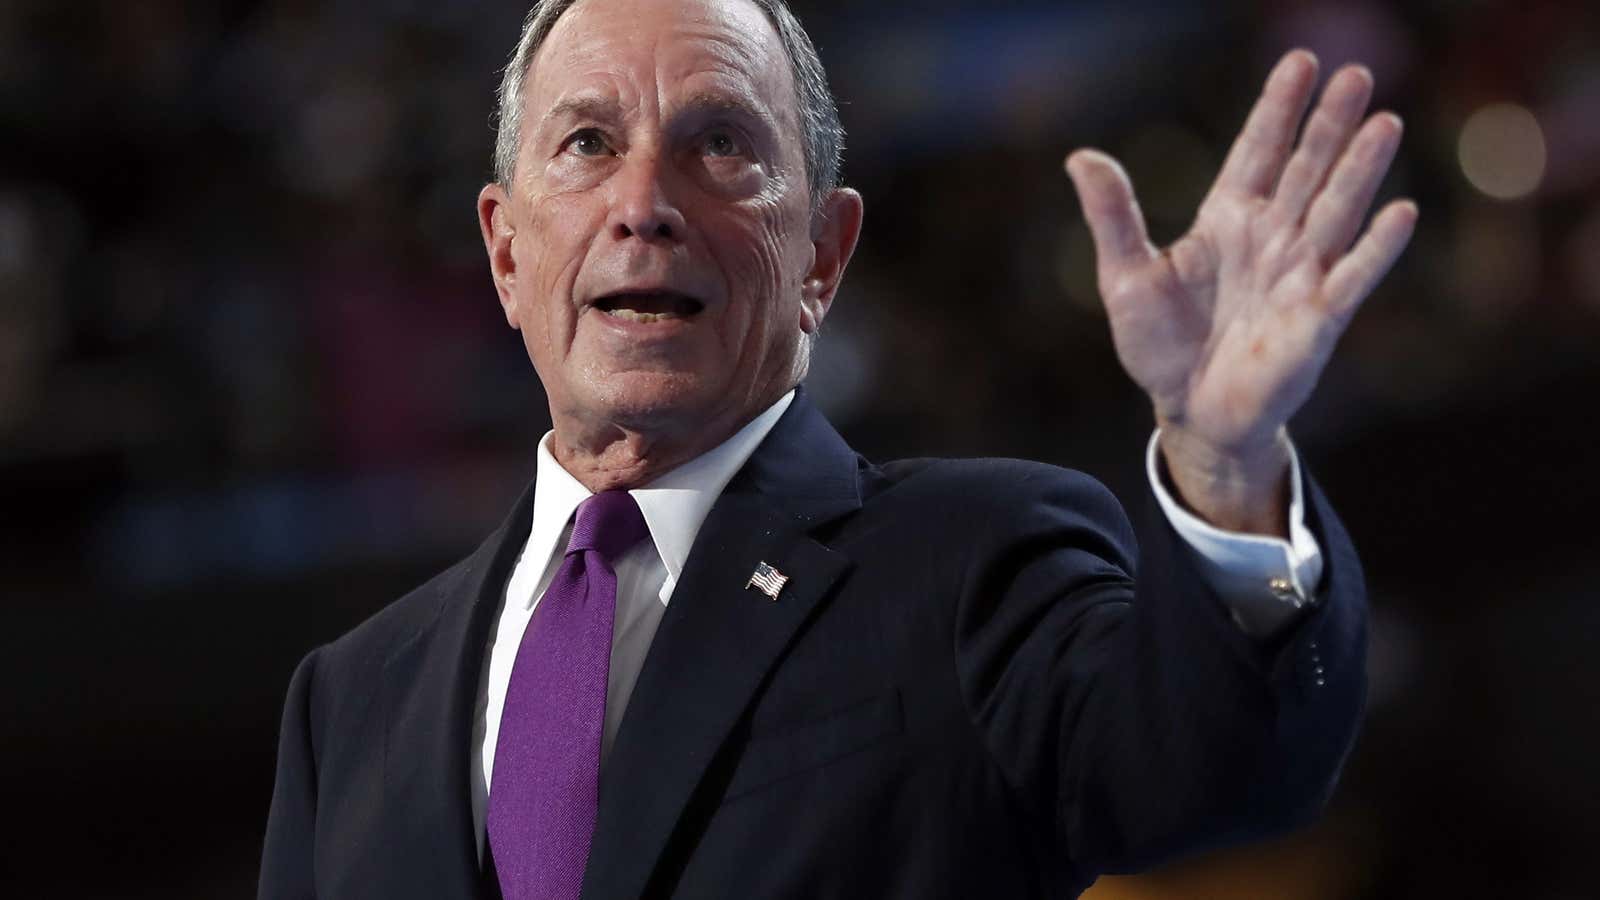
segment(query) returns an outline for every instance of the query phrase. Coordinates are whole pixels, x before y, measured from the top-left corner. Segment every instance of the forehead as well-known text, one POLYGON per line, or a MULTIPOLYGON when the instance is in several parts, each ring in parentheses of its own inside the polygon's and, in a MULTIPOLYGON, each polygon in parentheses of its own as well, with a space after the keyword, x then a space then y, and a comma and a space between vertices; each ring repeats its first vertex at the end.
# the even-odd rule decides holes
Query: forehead
POLYGON ((559 18, 536 55, 529 73, 528 110, 536 119, 543 111, 574 94, 595 92, 614 96, 626 106, 657 100, 669 103, 676 94, 724 92, 757 102, 786 125, 796 123, 793 82, 788 60, 776 32, 763 11, 748 0, 580 0, 559 18))

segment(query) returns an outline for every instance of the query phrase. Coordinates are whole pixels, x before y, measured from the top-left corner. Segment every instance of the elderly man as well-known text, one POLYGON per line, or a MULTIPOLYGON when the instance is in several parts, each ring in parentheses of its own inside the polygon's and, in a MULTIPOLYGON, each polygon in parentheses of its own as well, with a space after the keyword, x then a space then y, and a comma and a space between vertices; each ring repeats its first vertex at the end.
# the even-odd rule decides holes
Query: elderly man
POLYGON ((1394 115, 1365 116, 1372 80, 1358 67, 1334 74, 1296 146, 1317 73, 1309 53, 1289 53, 1274 71, 1188 235, 1162 252, 1148 242, 1128 180, 1106 155, 1082 150, 1066 160, 1096 242, 1100 282, 1122 364, 1151 397, 1159 430, 1147 453, 1159 526, 1135 538, 1117 501, 1085 475, 1012 460, 866 462, 850 450, 798 388, 862 227, 862 198, 838 184, 839 124, 814 49, 780 0, 546 0, 532 11, 503 83, 496 179, 477 200, 494 286, 546 389, 554 428, 539 445, 536 481, 476 553, 304 660, 290 685, 261 878, 261 897, 1073 897, 1103 872, 1133 870, 1186 850, 1247 839, 1307 820, 1329 794, 1360 718, 1365 619, 1359 565, 1330 507, 1298 469, 1283 426, 1308 393, 1348 318, 1407 243, 1417 212, 1409 202, 1389 205, 1356 237, 1401 133, 1394 115))

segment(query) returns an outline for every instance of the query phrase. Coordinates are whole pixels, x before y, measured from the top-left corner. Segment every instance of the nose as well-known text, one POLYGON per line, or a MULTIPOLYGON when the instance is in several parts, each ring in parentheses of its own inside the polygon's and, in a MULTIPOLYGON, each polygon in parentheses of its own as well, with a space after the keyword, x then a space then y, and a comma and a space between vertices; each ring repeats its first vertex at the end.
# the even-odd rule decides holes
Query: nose
POLYGON ((665 182, 667 177, 658 154, 639 152, 626 157, 622 170, 614 177, 615 193, 612 206, 611 232, 617 240, 637 238, 646 242, 668 241, 675 242, 683 239, 685 224, 682 212, 672 200, 665 182))

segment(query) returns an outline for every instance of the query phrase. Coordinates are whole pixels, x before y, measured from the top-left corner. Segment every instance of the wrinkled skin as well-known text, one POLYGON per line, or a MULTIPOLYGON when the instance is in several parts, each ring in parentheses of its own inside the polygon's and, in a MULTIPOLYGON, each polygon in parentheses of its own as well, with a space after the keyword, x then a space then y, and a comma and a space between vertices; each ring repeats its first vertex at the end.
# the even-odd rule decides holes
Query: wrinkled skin
POLYGON ((1118 163, 1098 151, 1080 150, 1066 160, 1095 241, 1099 283, 1121 364, 1152 399, 1169 471, 1184 500, 1206 519, 1233 530, 1285 534, 1288 456, 1284 424, 1306 400, 1348 322, 1409 241, 1418 212, 1411 201, 1390 202, 1356 238, 1401 139, 1401 120, 1387 111, 1363 118, 1373 89, 1371 75, 1361 66, 1344 67, 1331 78, 1297 145, 1295 134, 1312 96, 1318 68, 1314 55, 1297 49, 1277 64, 1189 232, 1166 249, 1151 245, 1130 183, 1118 163))
POLYGON ((861 200, 851 189, 834 190, 812 212, 790 68, 778 37, 757 6, 740 0, 582 0, 560 18, 532 63, 525 93, 521 147, 512 184, 486 186, 479 198, 479 218, 506 321, 518 330, 550 399, 556 459, 593 490, 635 486, 714 447, 800 381, 807 366, 809 341, 826 315, 860 232, 861 200), (698 312, 651 322, 608 315, 607 303, 651 313, 682 307, 698 312), (683 301, 607 302, 620 293, 666 291, 683 301))

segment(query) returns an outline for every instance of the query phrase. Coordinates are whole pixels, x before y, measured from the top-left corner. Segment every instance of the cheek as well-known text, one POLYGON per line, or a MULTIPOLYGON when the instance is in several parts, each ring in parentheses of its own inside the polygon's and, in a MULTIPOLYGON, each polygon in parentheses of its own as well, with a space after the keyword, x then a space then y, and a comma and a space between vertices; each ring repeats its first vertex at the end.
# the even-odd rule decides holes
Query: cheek
POLYGON ((774 205, 761 209, 728 235, 722 245, 738 249, 725 263, 735 301, 733 305, 748 330, 764 329, 785 333, 798 327, 798 302, 803 273, 797 245, 791 235, 795 234, 794 226, 787 222, 782 210, 774 205))
POLYGON ((530 217, 529 239, 520 243, 518 259, 519 283, 519 292, 523 298, 521 318, 525 326, 551 333, 564 330, 563 324, 571 321, 573 286, 590 243, 580 223, 587 222, 587 212, 583 205, 561 197, 545 199, 537 204, 530 217))

